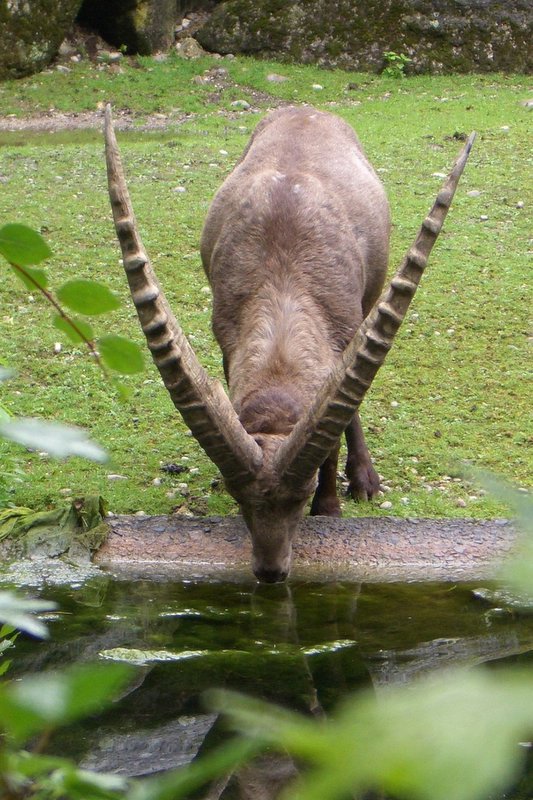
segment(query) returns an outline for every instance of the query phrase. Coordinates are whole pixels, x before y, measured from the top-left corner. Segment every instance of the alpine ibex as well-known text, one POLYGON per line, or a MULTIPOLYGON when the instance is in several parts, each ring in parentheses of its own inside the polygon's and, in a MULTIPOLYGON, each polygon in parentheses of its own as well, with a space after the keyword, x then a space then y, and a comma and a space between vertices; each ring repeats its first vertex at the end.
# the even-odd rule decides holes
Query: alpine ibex
POLYGON ((335 484, 340 436, 345 432, 348 448, 346 471, 353 498, 370 499, 380 487, 366 446, 357 411, 406 313, 448 209, 475 135, 471 136, 439 194, 412 247, 387 290, 380 295, 388 263, 389 211, 384 191, 351 128, 338 117, 306 107, 281 109, 270 114, 258 125, 240 161, 214 197, 201 238, 201 256, 213 293, 213 329, 221 350, 231 401, 218 381, 209 379, 167 304, 142 245, 127 190, 108 105, 105 126, 109 189, 115 224, 133 300, 151 353, 174 403, 204 450, 219 468, 227 488, 238 503, 252 539, 254 574, 264 582, 283 581, 289 573, 292 543, 306 505, 312 494, 311 514, 339 515, 335 484))

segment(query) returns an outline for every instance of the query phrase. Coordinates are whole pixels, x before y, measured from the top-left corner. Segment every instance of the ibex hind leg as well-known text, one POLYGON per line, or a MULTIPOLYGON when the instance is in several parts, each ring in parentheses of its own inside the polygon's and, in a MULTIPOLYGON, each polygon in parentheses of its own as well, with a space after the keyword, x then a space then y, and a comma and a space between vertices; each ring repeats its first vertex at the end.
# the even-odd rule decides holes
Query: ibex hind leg
POLYGON ((372 464, 371 458, 365 440, 359 417, 356 413, 345 432, 348 453, 345 472, 349 482, 347 494, 355 500, 369 500, 376 496, 380 489, 380 482, 379 477, 372 464))
POLYGON ((318 476, 318 485, 313 498, 310 511, 310 515, 341 517, 341 511, 340 504, 337 494, 337 471, 339 452, 339 447, 337 447, 330 454, 320 468, 318 476))

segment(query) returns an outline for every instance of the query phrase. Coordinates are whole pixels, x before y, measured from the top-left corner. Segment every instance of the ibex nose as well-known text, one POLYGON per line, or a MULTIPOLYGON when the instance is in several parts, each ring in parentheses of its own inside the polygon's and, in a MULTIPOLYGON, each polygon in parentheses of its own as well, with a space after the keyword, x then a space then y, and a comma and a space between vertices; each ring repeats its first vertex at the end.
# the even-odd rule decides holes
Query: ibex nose
POLYGON ((279 583, 285 581, 288 576, 288 571, 280 569, 272 569, 258 568, 254 569, 254 573, 258 580, 264 583, 279 583))

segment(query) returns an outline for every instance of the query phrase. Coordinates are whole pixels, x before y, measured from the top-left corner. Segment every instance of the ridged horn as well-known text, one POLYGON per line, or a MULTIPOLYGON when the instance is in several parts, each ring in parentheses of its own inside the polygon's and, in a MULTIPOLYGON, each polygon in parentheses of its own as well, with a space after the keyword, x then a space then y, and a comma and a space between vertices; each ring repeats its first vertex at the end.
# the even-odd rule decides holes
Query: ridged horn
POLYGON ((309 480, 324 461, 344 431, 363 399, 392 345, 394 338, 405 316, 428 261, 428 257, 441 229, 474 141, 476 133, 472 133, 456 161, 433 206, 423 222, 415 241, 397 272, 345 350, 338 364, 324 384, 307 415, 299 421, 278 452, 275 467, 276 473, 285 486, 299 487, 309 480))
POLYGON ((218 467, 227 483, 238 486, 248 482, 254 478, 262 463, 262 452, 256 442, 243 428, 220 382, 210 379, 198 360, 184 333, 171 312, 142 244, 127 187, 113 124, 111 107, 108 103, 105 114, 105 133, 108 185, 116 232, 121 246, 124 266, 134 304, 154 362, 175 405, 193 434, 209 457, 218 467))

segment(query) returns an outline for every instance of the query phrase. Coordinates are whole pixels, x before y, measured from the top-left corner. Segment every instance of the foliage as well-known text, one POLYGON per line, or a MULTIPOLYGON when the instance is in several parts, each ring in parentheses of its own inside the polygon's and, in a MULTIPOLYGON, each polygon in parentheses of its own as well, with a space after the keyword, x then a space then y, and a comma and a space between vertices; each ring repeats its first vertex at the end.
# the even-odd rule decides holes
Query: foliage
MULTIPOLYGON (((105 374, 107 367, 119 372, 129 374, 142 371, 144 366, 142 353, 136 344, 121 336, 104 336, 99 341, 100 352, 96 349, 92 327, 86 321, 73 318, 68 314, 48 289, 48 277, 45 269, 33 266, 41 263, 52 255, 50 248, 41 235, 27 226, 19 224, 6 224, 0 230, 0 253, 28 290, 40 292, 57 313, 53 320, 54 326, 66 334, 71 341, 85 343, 105 374)), ((0 436, 27 447, 42 450, 55 457, 81 456, 97 462, 106 462, 108 457, 102 448, 90 441, 85 431, 74 427, 30 418, 11 418, 8 412, 0 406, 0 436)), ((96 281, 82 280, 66 281, 58 290, 57 296, 64 305, 77 312, 86 315, 104 314, 119 307, 120 303, 116 297, 108 288, 96 281)), ((10 472, 6 470, 0 481, 0 506, 8 504, 10 472)), ((12 372, 4 369, 0 375, 0 381, 12 376, 12 372)))
MULTIPOLYGON (((483 800, 505 791, 520 773, 526 750, 517 743, 527 742, 533 733, 533 678, 530 672, 508 667, 495 670, 442 671, 408 685, 390 686, 377 692, 364 691, 346 700, 330 719, 319 721, 228 691, 212 691, 205 700, 210 708, 224 715, 237 736, 185 767, 154 778, 128 781, 117 776, 80 771, 71 760, 43 755, 42 751, 52 730, 100 710, 125 686, 135 670, 118 662, 109 665, 85 665, 23 678, 12 684, 0 684, 0 766, 0 789, 9 800, 21 800, 30 792, 43 800, 60 797, 106 800, 185 800, 210 781, 239 769, 264 751, 288 754, 302 767, 299 779, 285 787, 282 800, 343 800, 348 796, 362 799, 368 790, 379 790, 399 800, 483 800), (28 742, 38 743, 28 751, 28 742)), ((0 630, 0 655, 13 645, 14 627, 38 636, 46 635, 46 629, 30 615, 54 607, 45 601, 24 600, 8 592, 0 592, 0 621, 11 625, 0 630)), ((524 535, 531 546, 531 499, 522 497, 491 476, 475 474, 491 491, 498 491, 525 520, 524 535)), ((533 558, 524 566, 521 552, 506 565, 506 577, 516 588, 529 590, 533 579, 533 558)))
POLYGON ((406 77, 405 70, 406 66, 413 60, 404 54, 399 54, 392 51, 388 51, 384 53, 384 59, 387 65, 383 70, 382 74, 388 77, 399 79, 406 77))
MULTIPOLYGON (((54 318, 54 326, 66 333, 70 341, 83 341, 105 374, 105 366, 117 371, 129 373, 142 371, 144 366, 141 352, 136 344, 120 336, 106 337, 104 346, 99 353, 95 345, 93 330, 87 322, 74 319, 68 314, 47 288, 48 284, 48 277, 44 268, 36 269, 33 265, 40 264, 52 255, 50 248, 40 234, 25 225, 17 224, 6 224, 0 230, 0 253, 6 260, 28 290, 38 290, 58 313, 54 318)), ((79 279, 67 281, 57 291, 57 297, 67 308, 87 316, 100 315, 116 309, 120 306, 119 300, 107 287, 96 281, 79 279)))

